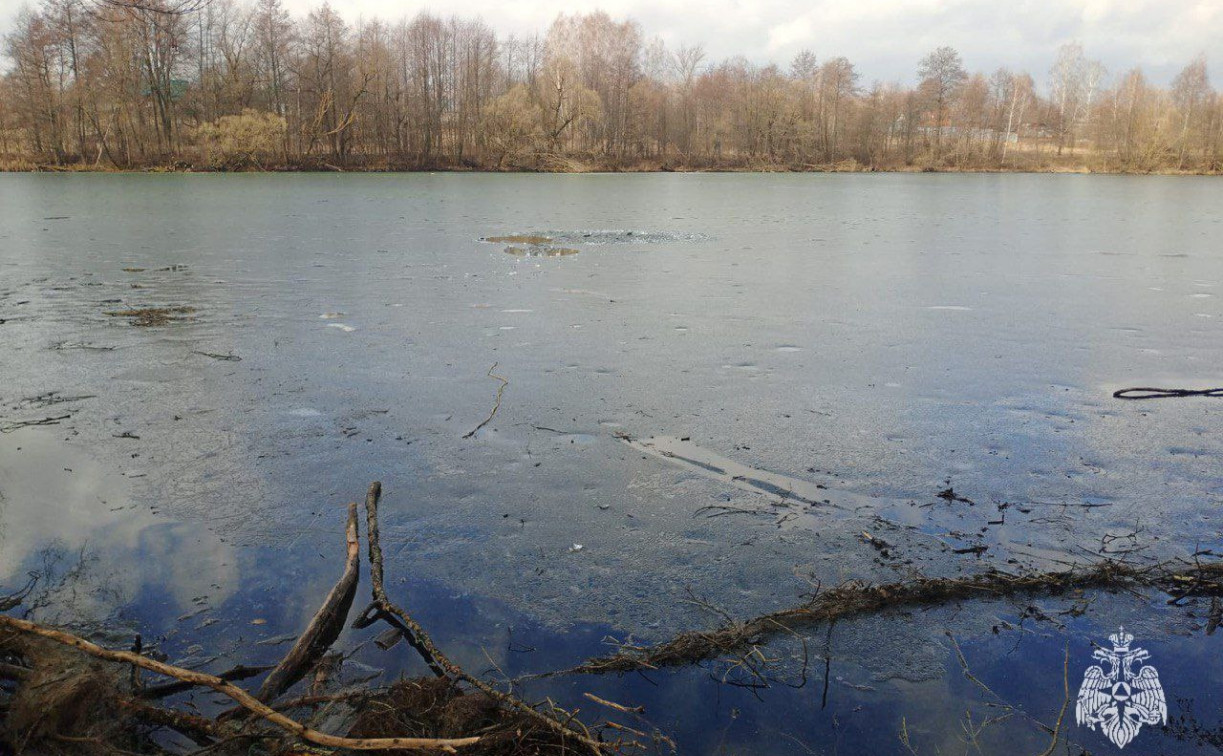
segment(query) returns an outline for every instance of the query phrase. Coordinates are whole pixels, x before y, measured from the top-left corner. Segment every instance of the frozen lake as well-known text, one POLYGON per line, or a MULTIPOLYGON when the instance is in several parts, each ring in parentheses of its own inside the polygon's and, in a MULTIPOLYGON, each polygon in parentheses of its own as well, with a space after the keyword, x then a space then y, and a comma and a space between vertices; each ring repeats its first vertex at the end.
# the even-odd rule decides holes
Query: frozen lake
MULTIPOLYGON (((383 482, 382 530, 390 584, 440 644, 473 671, 518 675, 569 666, 609 650, 605 636, 646 643, 724 621, 706 603, 740 619, 799 603, 818 586, 1085 564, 1102 554, 1142 561, 1222 551, 1218 513, 1223 497, 1223 400, 1202 397, 1126 403, 1110 396, 1124 386, 1223 386, 1223 183, 1207 177, 885 175, 0 175, 0 589, 19 589, 32 569, 46 574, 39 618, 142 631, 172 658, 214 670, 278 657, 286 646, 253 643, 299 632, 341 570, 344 502, 361 499, 370 480, 383 482)), ((1012 709, 979 732, 982 747, 1040 753, 1062 705, 1066 648, 1072 693, 1098 644, 1123 623, 1160 667, 1173 725, 1144 729, 1127 753, 1205 753, 1223 748, 1222 674, 1211 598, 1169 604, 1162 594, 1102 593, 952 604, 841 621, 762 647, 773 675, 767 687, 720 662, 641 676, 561 677, 524 683, 523 696, 583 707, 583 692, 637 706, 686 753, 910 753, 962 752, 968 729, 1000 714, 996 699, 964 677, 952 635, 975 675, 1012 709)), ((356 655, 351 675, 421 673, 405 651, 369 648, 356 655)), ((1101 733, 1073 725, 1073 710, 1062 734, 1090 752, 1112 752, 1101 733)), ((340 643, 351 648, 371 633, 350 631, 340 643)))

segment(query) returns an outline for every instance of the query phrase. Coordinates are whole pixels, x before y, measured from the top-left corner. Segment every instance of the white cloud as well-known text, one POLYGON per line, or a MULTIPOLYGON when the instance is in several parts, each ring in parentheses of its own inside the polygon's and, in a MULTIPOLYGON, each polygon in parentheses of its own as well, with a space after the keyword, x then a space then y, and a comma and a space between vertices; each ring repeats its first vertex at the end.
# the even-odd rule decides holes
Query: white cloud
POLYGON ((767 49, 772 52, 792 49, 796 46, 800 46, 806 43, 815 36, 812 32, 811 21, 807 18, 802 17, 774 26, 769 30, 767 49))
MULTIPOLYGON (((820 59, 843 54, 857 64, 865 79, 911 80, 917 60, 932 48, 946 43, 959 49, 970 69, 989 70, 1003 65, 1027 70, 1042 82, 1060 44, 1076 40, 1115 73, 1141 64, 1155 81, 1167 81, 1196 54, 1205 51, 1223 83, 1223 57, 1217 41, 1223 37, 1223 0, 950 0, 621 0, 550 0, 505 3, 500 0, 459 0, 449 5, 381 0, 346 0, 336 6, 354 17, 359 14, 389 17, 412 15, 421 10, 479 16, 498 29, 518 33, 543 32, 558 13, 603 9, 614 16, 639 19, 648 35, 683 44, 703 43, 712 60, 740 54, 758 62, 773 61, 784 64, 801 49, 811 48, 820 59)), ((287 0, 296 11, 305 12, 315 0, 287 0)))

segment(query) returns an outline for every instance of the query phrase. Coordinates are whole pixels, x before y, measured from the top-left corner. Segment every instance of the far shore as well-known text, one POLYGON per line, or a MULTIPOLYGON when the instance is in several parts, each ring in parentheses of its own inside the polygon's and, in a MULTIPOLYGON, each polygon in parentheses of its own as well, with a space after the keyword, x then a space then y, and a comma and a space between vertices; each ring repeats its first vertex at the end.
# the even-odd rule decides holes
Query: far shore
POLYGON ((824 165, 795 166, 770 164, 739 164, 706 166, 676 166, 652 164, 612 165, 592 164, 570 165, 563 168, 462 166, 450 165, 428 166, 400 166, 361 164, 337 165, 329 163, 259 166, 223 167, 183 163, 124 167, 108 165, 73 163, 61 164, 0 160, 0 173, 104 173, 127 174, 172 173, 383 173, 574 174, 698 173, 702 174, 769 173, 787 174, 808 173, 874 173, 1053 174, 1084 175, 1223 176, 1223 170, 1180 170, 1172 168, 1141 170, 1074 164, 1017 166, 940 166, 902 165, 898 166, 824 165))

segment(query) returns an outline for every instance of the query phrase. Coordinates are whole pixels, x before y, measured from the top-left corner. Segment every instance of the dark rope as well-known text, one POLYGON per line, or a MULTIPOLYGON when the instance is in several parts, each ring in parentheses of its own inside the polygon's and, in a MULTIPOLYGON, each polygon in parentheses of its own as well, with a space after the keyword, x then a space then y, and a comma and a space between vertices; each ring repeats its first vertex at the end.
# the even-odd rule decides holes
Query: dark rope
POLYGON ((1223 398, 1223 388, 1215 388, 1202 390, 1180 389, 1171 389, 1144 387, 1137 387, 1119 390, 1113 393, 1113 398, 1128 400, 1139 400, 1198 396, 1223 398))

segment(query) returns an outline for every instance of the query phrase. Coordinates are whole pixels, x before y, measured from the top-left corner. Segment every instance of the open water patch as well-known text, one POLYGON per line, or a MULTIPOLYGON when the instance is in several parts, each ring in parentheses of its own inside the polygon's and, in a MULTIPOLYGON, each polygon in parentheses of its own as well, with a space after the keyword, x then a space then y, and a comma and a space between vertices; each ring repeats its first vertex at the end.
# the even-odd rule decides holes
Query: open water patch
POLYGON ((497 244, 505 244, 504 253, 520 257, 560 257, 574 255, 581 251, 579 246, 596 246, 622 244, 647 245, 706 241, 710 237, 697 233, 664 232, 618 229, 604 230, 559 230, 537 231, 482 237, 480 241, 497 244))

